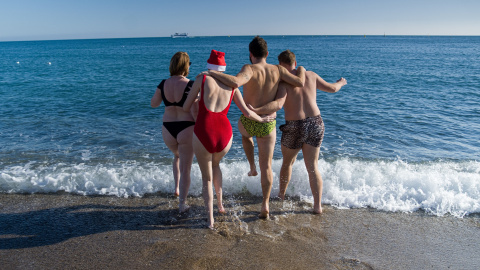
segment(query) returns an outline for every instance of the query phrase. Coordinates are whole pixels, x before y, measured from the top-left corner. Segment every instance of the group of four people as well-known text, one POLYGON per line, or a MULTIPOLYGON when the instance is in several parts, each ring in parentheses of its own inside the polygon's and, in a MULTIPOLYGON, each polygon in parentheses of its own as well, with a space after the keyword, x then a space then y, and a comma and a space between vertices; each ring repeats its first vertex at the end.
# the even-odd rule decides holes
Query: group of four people
POLYGON ((188 210, 186 200, 190 183, 190 172, 194 153, 201 171, 203 184, 202 192, 208 215, 208 226, 213 229, 213 197, 212 182, 215 187, 219 214, 225 212, 222 200, 222 175, 219 165, 220 161, 230 149, 232 142, 232 128, 227 116, 232 99, 243 113, 238 122, 238 127, 242 137, 242 142, 250 167, 249 176, 258 175, 254 159, 254 136, 257 140, 261 183, 263 197, 260 218, 269 218, 269 199, 273 183, 272 162, 276 138, 276 111, 284 107, 286 123, 280 127, 282 134, 281 142, 282 146, 283 162, 280 174, 280 190, 278 196, 283 199, 291 176, 292 166, 299 151, 302 150, 314 199, 314 213, 321 213, 322 180, 318 168, 318 155, 324 132, 323 122, 316 101, 316 88, 328 92, 336 92, 347 83, 343 77, 334 83, 328 83, 315 73, 296 66, 295 54, 287 50, 278 55, 279 65, 272 65, 267 63, 268 50, 266 40, 257 36, 249 44, 250 58, 251 64, 244 65, 239 73, 235 76, 224 74, 226 66, 224 53, 213 50, 207 62, 208 71, 200 73, 194 82, 187 79, 190 63, 187 52, 178 52, 172 58, 170 64, 170 78, 161 82, 151 100, 151 107, 158 107, 163 100, 165 107, 162 131, 164 142, 174 154, 173 171, 176 186, 175 193, 179 198, 179 212, 188 210), (243 97, 237 87, 243 86, 243 97))

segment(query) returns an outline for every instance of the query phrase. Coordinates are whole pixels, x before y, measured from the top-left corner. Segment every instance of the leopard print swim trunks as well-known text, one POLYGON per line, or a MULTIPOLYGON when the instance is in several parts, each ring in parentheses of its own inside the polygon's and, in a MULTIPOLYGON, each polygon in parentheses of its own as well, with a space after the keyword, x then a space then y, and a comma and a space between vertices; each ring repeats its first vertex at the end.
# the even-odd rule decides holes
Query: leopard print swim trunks
POLYGON ((286 147, 292 149, 297 149, 302 148, 304 143, 311 145, 315 147, 320 147, 323 140, 324 134, 324 124, 320 114, 319 116, 307 117, 306 119, 298 120, 286 121, 285 124, 280 126, 280 130, 282 131, 281 144, 286 147))

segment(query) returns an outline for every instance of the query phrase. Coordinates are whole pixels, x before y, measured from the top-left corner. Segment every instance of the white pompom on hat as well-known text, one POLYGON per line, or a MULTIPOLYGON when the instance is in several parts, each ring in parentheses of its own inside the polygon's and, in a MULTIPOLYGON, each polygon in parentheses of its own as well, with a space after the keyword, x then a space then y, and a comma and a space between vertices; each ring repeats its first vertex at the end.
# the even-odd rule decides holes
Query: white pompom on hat
POLYGON ((224 71, 226 70, 225 53, 220 51, 212 50, 210 56, 210 57, 207 61, 207 69, 209 69, 217 71, 224 71))

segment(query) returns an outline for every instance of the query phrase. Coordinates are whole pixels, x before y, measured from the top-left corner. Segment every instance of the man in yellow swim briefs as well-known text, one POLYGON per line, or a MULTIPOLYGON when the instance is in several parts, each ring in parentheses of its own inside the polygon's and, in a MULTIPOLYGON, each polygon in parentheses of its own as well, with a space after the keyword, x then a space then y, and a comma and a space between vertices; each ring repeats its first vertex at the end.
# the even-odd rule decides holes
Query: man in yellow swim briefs
MULTIPOLYGON (((292 74, 282 66, 268 64, 266 61, 268 54, 267 42, 262 38, 257 36, 249 43, 250 60, 252 64, 248 64, 244 65, 239 73, 235 76, 228 75, 220 72, 210 71, 210 75, 217 79, 228 86, 236 88, 243 86, 243 92, 245 103, 257 108, 275 100, 280 80, 297 87, 303 87, 305 80, 305 68, 299 67, 296 76, 292 74)), ((239 130, 242 135, 242 142, 250 167, 249 177, 257 175, 256 167, 254 161, 254 148, 253 135, 257 140, 263 200, 260 218, 269 218, 269 200, 273 182, 272 163, 274 149, 276 138, 276 121, 262 124, 241 116, 238 124, 239 130)))

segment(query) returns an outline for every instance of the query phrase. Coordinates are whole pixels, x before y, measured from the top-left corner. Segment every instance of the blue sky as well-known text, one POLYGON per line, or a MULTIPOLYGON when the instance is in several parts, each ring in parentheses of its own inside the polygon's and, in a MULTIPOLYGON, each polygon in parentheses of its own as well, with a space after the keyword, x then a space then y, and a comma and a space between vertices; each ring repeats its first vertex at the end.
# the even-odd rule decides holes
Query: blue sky
POLYGON ((295 1, 273 0, 214 1, 182 0, 159 1, 147 0, 2 0, 0 11, 0 41, 100 38, 141 37, 157 37, 168 36, 175 32, 187 32, 193 36, 264 35, 365 35, 457 35, 480 35, 480 1, 476 0, 405 0, 401 1, 359 0, 343 0, 331 1, 299 0, 295 1))

